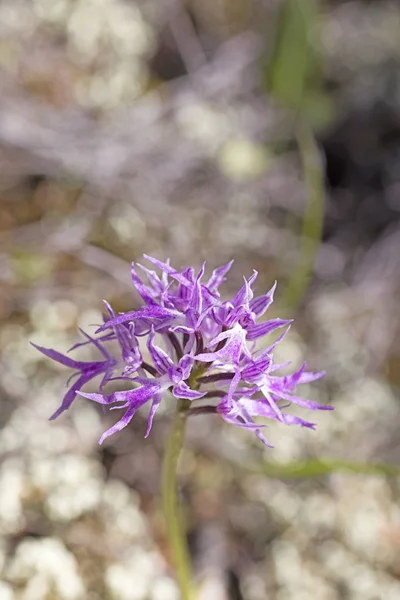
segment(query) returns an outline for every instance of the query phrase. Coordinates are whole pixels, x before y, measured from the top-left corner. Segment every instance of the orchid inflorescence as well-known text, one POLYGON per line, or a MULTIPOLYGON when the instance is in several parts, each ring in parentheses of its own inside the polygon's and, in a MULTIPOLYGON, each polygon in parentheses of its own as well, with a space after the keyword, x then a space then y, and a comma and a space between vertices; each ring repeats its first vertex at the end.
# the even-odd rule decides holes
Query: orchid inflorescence
POLYGON ((273 351, 289 331, 291 321, 277 318, 258 322, 273 301, 276 282, 266 294, 254 297, 252 286, 257 276, 257 271, 247 280, 231 301, 222 301, 218 290, 233 261, 214 270, 207 282, 203 282, 205 263, 196 275, 192 266, 178 272, 170 264, 145 255, 146 259, 160 269, 161 275, 139 264, 131 264, 132 282, 144 302, 140 309, 117 314, 106 301, 104 322, 97 330, 94 337, 82 331, 87 341, 75 345, 71 350, 87 343, 95 346, 103 358, 96 361, 78 361, 60 353, 34 344, 37 349, 50 358, 74 370, 76 379, 69 388, 60 407, 50 419, 54 419, 71 406, 77 394, 113 409, 125 409, 122 418, 103 434, 100 441, 127 426, 138 409, 151 400, 146 438, 150 432, 154 416, 165 392, 169 391, 175 398, 184 400, 190 414, 218 413, 229 423, 254 431, 266 445, 270 445, 260 430, 265 426, 254 422, 252 417, 264 417, 289 425, 297 425, 314 429, 314 424, 285 411, 292 403, 311 410, 332 410, 331 406, 325 406, 294 395, 297 385, 314 381, 325 374, 307 372, 305 364, 293 374, 284 376, 275 375, 276 371, 287 365, 273 364, 273 351), (133 389, 104 394, 104 387, 109 382, 119 380, 127 382, 133 389), (264 350, 256 350, 257 340, 283 328, 283 333, 264 350), (81 392, 83 386, 98 375, 102 375, 98 393, 81 392), (138 345, 140 339, 146 339, 151 364, 143 359, 143 344, 138 345), (143 282, 137 272, 137 267, 146 275, 147 283, 143 282), (117 356, 110 350, 116 346, 118 350, 117 356), (214 398, 209 405, 203 403, 214 398))

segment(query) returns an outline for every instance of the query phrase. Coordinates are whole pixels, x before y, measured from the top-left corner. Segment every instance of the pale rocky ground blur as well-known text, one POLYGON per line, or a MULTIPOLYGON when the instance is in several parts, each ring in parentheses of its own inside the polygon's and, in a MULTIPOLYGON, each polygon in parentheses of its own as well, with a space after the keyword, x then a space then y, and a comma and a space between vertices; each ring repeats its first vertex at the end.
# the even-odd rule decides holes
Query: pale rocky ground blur
MULTIPOLYGON (((0 4, 0 350, 0 600, 177 600, 179 595, 171 574, 159 505, 159 471, 170 408, 165 402, 148 441, 143 439, 145 415, 137 415, 131 427, 99 448, 96 442, 113 417, 80 400, 55 423, 47 420, 63 398, 66 371, 44 359, 29 344, 29 340, 64 351, 77 340, 77 325, 88 328, 101 320, 101 300, 106 297, 120 310, 138 304, 129 285, 129 260, 138 260, 143 252, 198 267, 206 258, 211 268, 234 257, 236 261, 224 293, 228 296, 254 268, 260 272, 258 290, 266 289, 276 277, 281 283, 273 314, 278 314, 282 291, 298 260, 299 224, 306 200, 301 171, 290 131, 290 120, 260 89, 260 61, 278 2, 254 2, 249 12, 247 2, 189 2, 196 27, 180 3, 171 1, 162 12, 158 3, 115 0, 3 0, 0 4)), ((226 427, 213 417, 199 417, 190 424, 182 470, 182 491, 201 600, 395 600, 400 597, 400 479, 395 477, 339 473, 313 479, 272 479, 253 471, 265 461, 290 461, 316 457, 399 464, 400 202, 400 115, 399 44, 400 8, 396 2, 327 2, 319 23, 324 76, 333 90, 334 106, 324 104, 316 116, 329 174, 325 232, 310 288, 296 315, 296 324, 279 351, 298 366, 305 356, 312 370, 326 369, 326 379, 304 390, 304 395, 335 405, 336 412, 316 414, 317 432, 271 426, 267 432, 276 449, 264 449, 249 433, 226 427)))

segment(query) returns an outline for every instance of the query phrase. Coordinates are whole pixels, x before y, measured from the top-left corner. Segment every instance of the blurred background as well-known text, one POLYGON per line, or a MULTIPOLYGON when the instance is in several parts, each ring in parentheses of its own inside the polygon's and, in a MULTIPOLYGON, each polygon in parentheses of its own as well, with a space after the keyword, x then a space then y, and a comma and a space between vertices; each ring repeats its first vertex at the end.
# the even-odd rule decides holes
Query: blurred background
POLYGON ((0 584, 0 600, 179 600, 165 541, 159 498, 160 466, 170 415, 160 409, 151 436, 144 441, 146 414, 137 415, 128 429, 98 447, 97 440, 114 418, 80 399, 57 422, 47 422, 64 395, 66 372, 30 347, 29 340, 64 351, 78 340, 77 328, 101 322, 102 298, 107 298, 117 311, 139 306, 130 284, 129 262, 146 253, 176 265, 199 265, 207 259, 210 270, 234 257, 235 263, 223 292, 227 298, 257 268, 259 294, 279 279, 272 315, 295 317, 295 325, 279 351, 297 367, 306 359, 311 370, 326 369, 327 377, 302 391, 305 396, 335 405, 335 413, 316 415, 317 432, 271 425, 268 435, 276 449, 265 449, 254 435, 223 424, 214 416, 197 417, 190 424, 181 469, 182 499, 201 600, 397 600, 400 596, 399 424, 400 338, 400 4, 394 0, 163 0, 1 0, 0 5, 0 584))

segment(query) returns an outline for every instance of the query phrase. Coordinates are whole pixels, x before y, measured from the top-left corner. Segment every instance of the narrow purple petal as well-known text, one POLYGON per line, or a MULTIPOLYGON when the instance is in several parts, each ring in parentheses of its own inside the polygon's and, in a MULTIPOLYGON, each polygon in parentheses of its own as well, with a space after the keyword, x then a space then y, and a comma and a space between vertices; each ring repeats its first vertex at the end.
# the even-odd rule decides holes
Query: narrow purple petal
POLYGON ((125 413, 122 418, 109 429, 105 432, 104 432, 99 441, 100 446, 104 441, 105 439, 115 433, 120 431, 128 425, 136 412, 137 412, 137 406, 130 406, 125 413))
MULTIPOLYGON (((196 355, 195 354, 195 359, 201 362, 213 362, 222 359, 222 356, 221 351, 216 351, 218 352, 203 353, 196 355)), ((228 357, 227 361, 230 358, 228 357)))
POLYGON ((74 360, 67 356, 60 353, 55 350, 42 347, 32 342, 30 342, 36 349, 49 358, 66 366, 75 369, 80 370, 86 366, 87 366, 87 362, 78 361, 74 360))
POLYGON ((253 299, 250 303, 250 310, 255 313, 257 317, 262 316, 272 303, 274 294, 277 284, 276 280, 274 284, 267 294, 266 294, 253 299))
POLYGON ((259 438, 265 445, 269 447, 273 447, 267 440, 261 432, 260 428, 265 427, 265 425, 259 425, 255 423, 245 411, 240 411, 239 413, 238 406, 236 410, 229 409, 229 405, 224 405, 224 401, 218 405, 217 410, 223 416, 224 420, 231 424, 238 426, 242 428, 254 431, 259 438))
MULTIPOLYGON (((106 334, 102 336, 97 338, 98 341, 102 343, 106 342, 113 341, 116 339, 114 332, 107 332, 106 334)), ((75 343, 72 347, 69 348, 67 352, 69 353, 80 347, 86 346, 87 345, 91 343, 89 340, 84 341, 75 343)))
MULTIPOLYGON (((255 430, 255 433, 260 440, 267 446, 269 447, 273 447, 267 440, 263 434, 262 434, 261 430, 258 426, 255 430)), ((252 423, 253 422, 245 406, 242 406, 242 418, 244 418, 246 422, 252 423)), ((260 426, 265 428, 265 425, 260 426)))
MULTIPOLYGON (((139 263, 136 263, 137 267, 138 267, 145 273, 148 278, 150 283, 153 287, 153 288, 159 292, 163 290, 163 285, 159 277, 154 270, 150 269, 149 269, 145 266, 139 263)), ((167 284, 167 280, 165 283, 167 284)))
POLYGON ((155 333, 154 332, 154 328, 152 328, 148 340, 147 345, 150 355, 155 367, 159 373, 164 374, 168 371, 168 369, 174 366, 174 364, 172 360, 164 350, 154 344, 155 333))
POLYGON ((156 259, 145 254, 144 253, 143 257, 150 262, 154 264, 160 269, 175 279, 180 283, 185 286, 189 287, 192 285, 190 280, 170 266, 170 265, 156 259))
POLYGON ((293 321, 287 320, 277 318, 272 320, 261 323, 256 325, 252 325, 247 328, 247 340, 251 341, 257 339, 266 335, 274 331, 279 328, 289 324, 293 321))
POLYGON ((230 269, 234 261, 232 259, 231 261, 222 266, 217 268, 213 271, 211 276, 206 285, 209 290, 213 292, 218 290, 219 286, 226 280, 225 276, 230 269))
POLYGON ((253 297, 253 293, 251 289, 251 285, 254 281, 258 274, 255 270, 253 274, 248 281, 244 277, 244 282, 245 282, 243 286, 236 295, 232 301, 233 306, 236 307, 243 305, 248 305, 253 297))
POLYGON ((114 366, 112 363, 106 370, 104 374, 99 387, 100 391, 101 392, 102 392, 104 387, 112 378, 112 376, 114 372, 114 366))
POLYGON ((111 395, 105 396, 101 394, 97 393, 88 393, 79 391, 78 394, 83 397, 103 405, 107 405, 112 404, 118 400, 113 399, 111 395))
POLYGON ((179 363, 179 367, 182 371, 182 375, 184 381, 185 380, 189 377, 193 365, 194 359, 192 356, 186 355, 180 359, 179 363))
POLYGON ((150 433, 152 427, 154 416, 160 404, 162 397, 162 393, 156 393, 154 397, 149 413, 148 420, 148 424, 147 429, 145 434, 145 438, 147 438, 150 433))
POLYGON ((129 311, 109 320, 96 330, 97 334, 107 329, 128 321, 132 321, 144 319, 154 320, 155 319, 172 319, 180 316, 182 314, 177 311, 156 305, 144 307, 141 311, 129 311))
POLYGON ((233 396, 239 383, 240 383, 241 377, 240 371, 236 371, 230 383, 228 392, 227 397, 227 402, 231 402, 233 398, 233 396))
POLYGON ((216 337, 207 344, 207 346, 208 348, 214 346, 220 342, 230 337, 232 337, 232 330, 229 330, 221 332, 217 337, 216 337))
POLYGON ((230 360, 231 360, 233 365, 238 366, 241 355, 244 354, 248 357, 249 353, 245 341, 245 331, 240 328, 235 330, 233 329, 218 335, 210 344, 212 345, 229 337, 231 338, 223 348, 214 352, 197 354, 194 359, 204 362, 223 361, 223 364, 230 360))
POLYGON ((272 357, 268 356, 267 357, 254 361, 241 370, 242 378, 246 381, 255 382, 268 372, 272 362, 272 357))
MULTIPOLYGON (((194 308, 191 307, 187 309, 185 313, 186 325, 194 331, 198 328, 199 316, 198 318, 199 312, 199 311, 194 308)), ((198 305, 201 309, 201 298, 200 300, 200 304, 198 305)))
POLYGON ((273 394, 278 395, 282 398, 310 410, 334 410, 334 407, 327 405, 322 405, 318 403, 299 397, 292 395, 288 393, 277 391, 273 391, 273 394))
POLYGON ((109 352, 102 346, 101 342, 97 339, 92 337, 79 327, 80 328, 78 328, 82 335, 84 335, 90 343, 92 343, 100 352, 107 360, 112 360, 112 358, 109 352))
POLYGON ((153 304, 154 300, 153 295, 149 287, 143 283, 137 274, 135 268, 135 263, 132 262, 131 267, 131 275, 133 284, 135 288, 146 304, 153 304))
POLYGON ((282 389, 289 390, 295 387, 300 384, 304 383, 308 383, 316 380, 320 378, 325 375, 325 372, 321 372, 315 373, 305 371, 306 367, 306 363, 303 363, 300 369, 291 375, 278 377, 274 376, 270 376, 271 388, 274 389, 282 389))
POLYGON ((193 267, 189 267, 185 269, 181 274, 184 277, 189 281, 191 285, 194 283, 195 279, 195 271, 193 267))
POLYGON ((299 384, 308 383, 315 381, 325 376, 326 372, 325 371, 322 371, 318 372, 306 372, 302 373, 301 377, 300 377, 298 382, 299 384))
POLYGON ((279 410, 279 413, 265 400, 261 398, 258 399, 242 398, 239 400, 241 406, 245 407, 249 414, 253 416, 261 416, 269 418, 277 421, 284 422, 286 415, 283 415, 279 410))
POLYGON ((285 424, 290 425, 297 425, 315 430, 316 426, 316 424, 311 422, 309 422, 297 416, 288 414, 284 414, 284 420, 285 424))
POLYGON ((79 395, 101 404, 108 405, 123 401, 125 404, 134 405, 137 409, 144 404, 161 389, 159 385, 153 383, 149 385, 144 385, 136 389, 124 391, 118 391, 108 395, 104 395, 96 393, 89 393, 79 392, 79 395))
POLYGON ((182 398, 191 400, 195 400, 201 398, 205 396, 206 392, 201 392, 191 389, 187 384, 182 381, 178 384, 174 386, 172 392, 174 396, 178 398, 182 398))
MULTIPOLYGON (((262 385, 260 389, 260 390, 264 396, 274 414, 279 421, 283 421, 283 415, 281 410, 279 406, 278 405, 277 401, 273 396, 268 386, 269 385, 262 385)), ((265 403, 265 402, 262 398, 260 401, 265 403)))
POLYGON ((81 375, 72 385, 69 389, 64 397, 61 405, 57 411, 50 417, 50 420, 54 420, 63 412, 69 408, 76 397, 76 395, 80 393, 79 390, 92 378, 85 375, 81 375))
POLYGON ((147 386, 151 386, 151 385, 155 386, 159 385, 157 379, 157 378, 142 377, 138 376, 133 378, 132 377, 132 381, 139 384, 147 386))
POLYGON ((195 282, 193 286, 192 294, 190 302, 190 308, 199 313, 201 312, 202 308, 202 299, 201 280, 203 276, 205 271, 205 267, 206 263, 204 262, 196 278, 195 282))
POLYGON ((194 331, 193 327, 190 327, 178 325, 179 326, 174 326, 169 329, 173 332, 184 333, 190 334, 194 332, 194 331))

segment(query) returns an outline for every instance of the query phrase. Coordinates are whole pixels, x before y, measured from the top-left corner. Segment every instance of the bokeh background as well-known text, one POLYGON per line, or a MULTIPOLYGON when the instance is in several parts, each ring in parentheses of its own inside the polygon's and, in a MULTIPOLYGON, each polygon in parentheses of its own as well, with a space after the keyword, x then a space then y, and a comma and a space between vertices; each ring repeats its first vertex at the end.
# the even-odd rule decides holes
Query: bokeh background
POLYGON ((265 449, 253 435, 224 425, 214 416, 197 417, 190 423, 181 468, 181 494, 201 600, 397 600, 400 596, 399 425, 400 337, 400 5, 397 1, 279 0, 1 0, 0 5, 0 584, 0 600, 177 600, 179 596, 171 572, 159 501, 160 466, 170 415, 161 408, 149 439, 144 440, 146 414, 137 414, 131 426, 99 447, 96 441, 114 417, 79 399, 57 422, 47 422, 63 397, 66 372, 31 348, 29 340, 64 351, 77 341, 77 327, 101 322, 102 298, 107 298, 118 311, 139 306, 130 284, 129 261, 139 259, 144 252, 180 265, 199 265, 206 259, 211 269, 233 258, 235 263, 224 289, 227 298, 257 268, 259 292, 280 281, 272 315, 296 317, 295 325, 279 351, 297 367, 306 357, 311 370, 326 369, 326 378, 304 390, 304 395, 335 405, 335 413, 316 415, 317 432, 273 425, 268 431, 275 450, 265 449))

